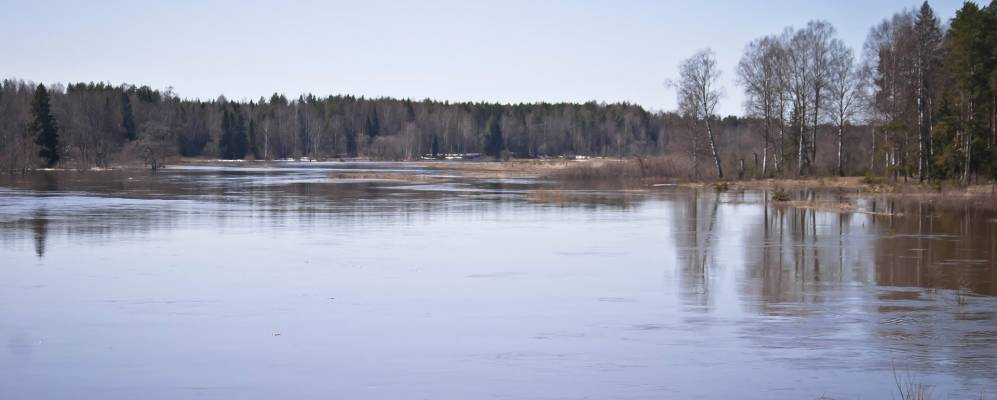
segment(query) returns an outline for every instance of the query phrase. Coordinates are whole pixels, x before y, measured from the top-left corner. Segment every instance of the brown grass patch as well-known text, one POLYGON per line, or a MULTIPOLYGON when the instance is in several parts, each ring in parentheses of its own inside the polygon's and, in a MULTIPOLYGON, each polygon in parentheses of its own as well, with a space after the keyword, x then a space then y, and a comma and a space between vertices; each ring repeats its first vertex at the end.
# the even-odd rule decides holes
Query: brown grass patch
POLYGON ((535 202, 548 203, 554 203, 561 204, 570 202, 578 198, 578 196, 568 191, 560 190, 532 190, 527 193, 527 200, 535 202))
POLYGON ((427 169, 444 170, 451 172, 460 177, 486 179, 493 178, 534 178, 544 176, 553 171, 561 169, 575 163, 575 161, 559 160, 512 160, 514 161, 496 162, 468 161, 444 161, 418 162, 413 164, 427 169))
POLYGON ((330 178, 335 179, 370 180, 383 180, 413 182, 441 182, 447 179, 439 177, 427 175, 387 172, 357 171, 359 172, 337 172, 330 175, 330 178))
POLYGON ((568 166, 550 172, 545 177, 559 180, 582 181, 621 180, 678 179, 689 175, 690 170, 686 163, 674 157, 666 156, 640 157, 621 160, 601 159, 577 162, 568 166))

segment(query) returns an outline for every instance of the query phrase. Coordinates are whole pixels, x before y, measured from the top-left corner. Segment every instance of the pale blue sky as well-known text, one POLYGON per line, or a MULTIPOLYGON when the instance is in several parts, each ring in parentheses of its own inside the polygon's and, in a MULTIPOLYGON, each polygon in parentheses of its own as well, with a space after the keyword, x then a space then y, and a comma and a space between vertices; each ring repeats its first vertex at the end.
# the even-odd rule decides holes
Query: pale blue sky
MULTIPOLYGON (((213 98, 222 93, 231 99, 256 98, 280 91, 292 97, 300 93, 335 94, 507 102, 558 101, 629 101, 657 111, 674 109, 674 94, 662 85, 676 74, 678 62, 700 48, 712 47, 718 55, 726 93, 719 110, 723 114, 741 114, 743 96, 734 79, 734 69, 745 44, 753 38, 818 19, 828 19, 858 54, 869 28, 896 11, 921 4, 912 0, 762 1, 407 1, 298 2, 268 1, 0 1, 0 77, 16 77, 40 82, 103 81, 145 84, 158 88, 172 86, 181 97, 213 98)), ((945 22, 963 2, 956 0, 930 2, 945 22)))

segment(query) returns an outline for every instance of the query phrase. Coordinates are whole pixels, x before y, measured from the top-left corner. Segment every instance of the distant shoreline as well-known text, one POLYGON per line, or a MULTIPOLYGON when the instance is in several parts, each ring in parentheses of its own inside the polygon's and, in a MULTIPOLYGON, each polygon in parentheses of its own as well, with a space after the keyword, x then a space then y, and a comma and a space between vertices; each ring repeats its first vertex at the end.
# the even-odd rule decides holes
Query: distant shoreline
MULTIPOLYGON (((188 158, 174 160, 169 166, 226 165, 247 167, 269 164, 314 162, 333 163, 397 163, 435 170, 447 170, 462 178, 490 179, 513 178, 528 178, 570 183, 616 183, 631 187, 651 187, 674 186, 718 189, 722 191, 751 190, 830 190, 861 194, 884 194, 893 196, 930 198, 943 197, 987 198, 997 203, 997 183, 993 182, 963 186, 951 181, 919 182, 913 179, 905 181, 901 178, 896 180, 875 176, 852 176, 840 177, 832 176, 756 178, 747 174, 741 179, 719 180, 712 177, 699 179, 691 178, 687 167, 678 168, 673 160, 660 157, 645 158, 572 160, 560 159, 516 159, 507 161, 461 160, 432 160, 392 161, 361 158, 318 160, 231 160, 188 158)), ((68 168, 32 170, 37 172, 52 171, 99 171, 149 169, 145 166, 136 164, 123 164, 105 168, 72 169, 68 168)), ((424 180, 413 175, 395 174, 391 178, 403 180, 424 180)), ((358 176, 367 177, 376 175, 367 173, 358 176)), ((706 168, 701 168, 704 175, 709 173, 706 168)))

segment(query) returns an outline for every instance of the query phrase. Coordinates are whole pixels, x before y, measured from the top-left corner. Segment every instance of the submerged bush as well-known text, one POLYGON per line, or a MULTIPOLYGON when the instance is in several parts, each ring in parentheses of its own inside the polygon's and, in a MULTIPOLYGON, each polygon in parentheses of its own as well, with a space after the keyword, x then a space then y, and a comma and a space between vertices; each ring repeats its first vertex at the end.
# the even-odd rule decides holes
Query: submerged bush
POLYGON ((866 172, 862 179, 862 183, 868 185, 880 185, 884 183, 884 178, 874 175, 870 172, 866 172))

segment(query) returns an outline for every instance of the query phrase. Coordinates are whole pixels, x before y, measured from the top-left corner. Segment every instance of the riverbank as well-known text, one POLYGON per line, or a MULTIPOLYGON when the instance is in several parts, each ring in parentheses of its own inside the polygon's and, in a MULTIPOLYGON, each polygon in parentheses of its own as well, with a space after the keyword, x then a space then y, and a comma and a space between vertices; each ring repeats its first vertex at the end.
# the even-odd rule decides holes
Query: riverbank
POLYGON ((779 206, 820 209, 825 211, 879 213, 871 210, 860 210, 854 203, 855 199, 871 196, 900 200, 915 200, 938 206, 967 206, 997 210, 997 186, 993 183, 962 186, 952 182, 925 182, 893 180, 875 176, 747 179, 735 180, 694 180, 675 175, 681 168, 678 164, 665 159, 646 159, 610 160, 606 159, 579 161, 557 160, 522 160, 502 162, 421 162, 416 164, 427 169, 444 170, 459 177, 486 179, 517 178, 532 178, 556 182, 562 185, 606 188, 612 186, 628 189, 649 189, 673 186, 728 192, 752 190, 771 192, 771 197, 779 206), (839 200, 818 202, 799 196, 799 191, 833 192, 840 195, 839 200))
POLYGON ((902 181, 872 176, 860 177, 856 176, 844 177, 822 176, 799 178, 769 178, 759 179, 749 178, 734 180, 700 179, 689 179, 687 174, 676 174, 677 166, 668 160, 650 159, 607 160, 607 159, 580 161, 556 160, 520 160, 500 162, 438 161, 425 161, 411 163, 424 168, 453 171, 461 176, 484 178, 504 178, 508 177, 533 178, 566 182, 589 182, 614 181, 639 186, 664 186, 709 187, 724 190, 818 189, 856 191, 871 193, 933 196, 940 195, 997 196, 997 185, 991 183, 962 186, 952 182, 918 182, 914 180, 902 181))
MULTIPOLYGON (((554 182, 566 186, 639 189, 675 186, 724 191, 758 190, 770 192, 804 190, 830 191, 848 195, 880 195, 888 197, 918 199, 931 202, 969 204, 997 209, 997 185, 991 183, 962 186, 952 182, 939 182, 921 183, 914 180, 892 180, 880 177, 830 177, 746 179, 735 180, 691 179, 690 169, 679 161, 665 157, 648 158, 569 160, 561 159, 493 161, 415 161, 401 163, 407 166, 432 171, 432 174, 397 171, 339 171, 329 174, 332 179, 389 180, 420 182, 437 182, 451 178, 474 179, 535 179, 554 182)), ((238 161, 183 158, 173 161, 172 166, 220 165, 234 167, 257 167, 294 161, 238 161)), ((326 163, 363 164, 389 164, 394 162, 373 161, 368 159, 343 159, 326 163)), ((99 171, 141 169, 148 168, 140 165, 118 165, 110 168, 90 169, 85 171, 99 171)), ((48 171, 78 171, 71 169, 56 169, 48 171)))

